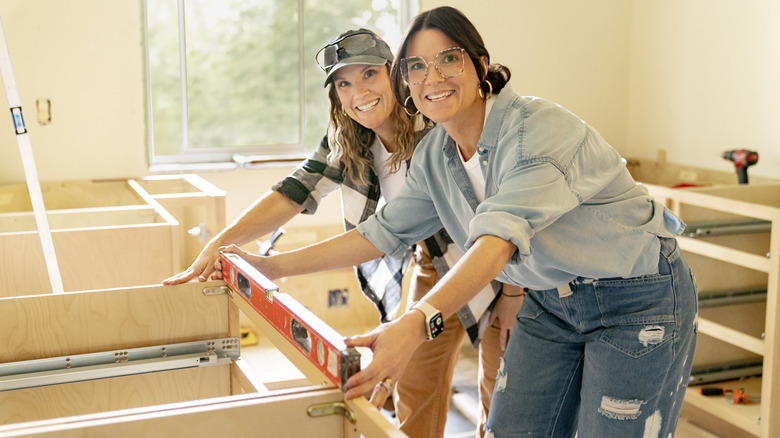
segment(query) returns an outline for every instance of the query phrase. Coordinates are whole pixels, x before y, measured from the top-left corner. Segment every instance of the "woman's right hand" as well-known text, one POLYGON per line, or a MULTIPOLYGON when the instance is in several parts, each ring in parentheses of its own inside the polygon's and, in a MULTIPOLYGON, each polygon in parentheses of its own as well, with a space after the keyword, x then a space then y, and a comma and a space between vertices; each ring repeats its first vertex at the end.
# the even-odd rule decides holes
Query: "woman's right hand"
POLYGON ((398 381, 416 348, 425 341, 424 318, 420 312, 411 310, 398 319, 379 326, 366 334, 345 339, 345 344, 349 347, 364 347, 372 350, 373 356, 369 365, 364 369, 349 378, 345 386, 347 400, 361 396, 374 389, 370 402, 378 408, 382 406, 387 397, 391 395, 394 384, 398 381), (380 384, 386 379, 390 388, 385 388, 380 384))

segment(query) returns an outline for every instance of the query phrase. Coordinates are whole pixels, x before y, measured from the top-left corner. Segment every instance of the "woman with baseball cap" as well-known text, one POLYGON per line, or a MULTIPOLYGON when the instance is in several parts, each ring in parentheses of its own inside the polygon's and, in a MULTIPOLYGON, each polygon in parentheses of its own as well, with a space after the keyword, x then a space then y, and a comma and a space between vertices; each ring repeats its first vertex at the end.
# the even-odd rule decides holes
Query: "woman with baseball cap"
MULTIPOLYGON (((249 256, 237 247, 268 234, 300 213, 313 214, 324 197, 341 187, 345 229, 350 230, 373 214, 379 205, 390 201, 403 186, 408 164, 415 146, 430 127, 415 130, 415 118, 408 115, 395 99, 390 84, 389 73, 393 55, 387 44, 375 33, 366 28, 345 32, 324 46, 317 54, 317 62, 325 72, 330 104, 328 132, 315 152, 290 175, 273 186, 272 190, 262 196, 235 221, 211 240, 188 270, 166 280, 163 284, 177 284, 196 278, 204 282, 212 273, 219 277, 219 248, 232 244, 230 250, 249 256)), ((379 408, 393 394, 400 429, 412 437, 443 437, 454 369, 464 337, 468 334, 473 345, 481 348, 480 391, 483 425, 487 418, 487 412, 503 347, 522 300, 522 288, 508 297, 497 294, 501 286, 496 282, 483 289, 474 301, 446 320, 449 330, 438 339, 416 352, 405 372, 396 383, 387 378, 374 388, 370 401, 379 408)), ((415 261, 409 296, 410 306, 422 298, 457 259, 459 252, 443 229, 421 244, 407 249, 401 257, 384 256, 355 267, 359 282, 364 293, 378 308, 383 323, 392 320, 400 308, 402 276, 411 256, 415 261)))

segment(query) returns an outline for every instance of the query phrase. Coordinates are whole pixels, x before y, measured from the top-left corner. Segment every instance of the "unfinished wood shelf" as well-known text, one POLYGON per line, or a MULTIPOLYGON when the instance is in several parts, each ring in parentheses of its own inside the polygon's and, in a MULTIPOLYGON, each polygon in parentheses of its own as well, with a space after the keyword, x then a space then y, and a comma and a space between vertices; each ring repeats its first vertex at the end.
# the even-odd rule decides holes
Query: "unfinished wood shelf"
POLYGON ((728 403, 724 397, 699 395, 697 385, 687 388, 685 404, 697 410, 701 426, 723 424, 735 428, 733 433, 747 436, 772 437, 780 430, 780 352, 780 302, 777 297, 780 286, 780 183, 772 182, 745 185, 721 184, 698 187, 671 188, 666 173, 656 179, 645 172, 638 180, 646 185, 653 196, 677 214, 688 224, 697 223, 752 220, 768 222, 767 230, 723 235, 683 236, 677 239, 693 270, 702 299, 729 290, 766 289, 766 301, 749 300, 720 307, 706 307, 700 304, 697 347, 693 367, 756 359, 763 361, 761 376, 725 382, 712 382, 710 386, 745 389, 747 393, 760 396, 760 403, 737 405, 728 403))
MULTIPOLYGON (((195 175, 177 175, 115 180, 64 181, 42 183, 42 192, 65 291, 74 291, 154 284, 186 268, 203 246, 203 241, 187 232, 197 226, 216 232, 225 226, 225 193, 195 175)), ((0 262, 8 274, 0 277, 0 297, 52 293, 35 221, 25 183, 0 186, 0 262)))
MULTIPOLYGON (((290 351, 288 357, 310 380, 281 386, 277 381, 274 389, 264 386, 262 370, 253 370, 240 358, 229 363, 43 386, 0 391, 0 437, 53 437, 152 436, 167 437, 190 436, 253 436, 261 431, 264 436, 307 437, 405 437, 363 397, 347 401, 339 388, 319 384, 327 379, 312 365, 306 367, 297 351, 290 351)), ((245 300, 229 293, 223 281, 188 283, 176 286, 152 286, 69 293, 0 298, 0 331, 9 339, 0 353, 0 364, 170 344, 206 342, 239 335, 238 313, 245 300)), ((266 334, 283 353, 293 347, 272 328, 266 334)), ((245 309, 256 326, 263 328, 267 323, 255 312, 245 309)))

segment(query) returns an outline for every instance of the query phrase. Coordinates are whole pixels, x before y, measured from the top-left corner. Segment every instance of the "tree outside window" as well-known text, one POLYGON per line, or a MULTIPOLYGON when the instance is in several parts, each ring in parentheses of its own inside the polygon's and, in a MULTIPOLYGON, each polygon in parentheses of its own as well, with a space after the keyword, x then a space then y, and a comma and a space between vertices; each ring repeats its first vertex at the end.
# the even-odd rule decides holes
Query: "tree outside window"
POLYGON ((326 130, 328 102, 323 85, 324 74, 315 61, 315 55, 322 46, 345 30, 366 27, 376 31, 394 48, 400 40, 402 24, 410 14, 407 0, 144 0, 147 65, 147 114, 149 162, 151 166, 191 163, 221 163, 233 161, 234 154, 261 156, 269 160, 305 156, 316 147, 326 130))

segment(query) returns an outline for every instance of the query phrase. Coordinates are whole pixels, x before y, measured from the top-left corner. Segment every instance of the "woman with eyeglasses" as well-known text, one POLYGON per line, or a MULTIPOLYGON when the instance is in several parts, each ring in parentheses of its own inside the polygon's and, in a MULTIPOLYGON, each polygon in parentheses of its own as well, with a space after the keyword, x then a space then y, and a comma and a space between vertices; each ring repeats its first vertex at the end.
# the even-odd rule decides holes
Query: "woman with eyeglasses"
POLYGON ((492 279, 529 288, 500 366, 486 430, 486 436, 581 437, 666 437, 674 434, 689 376, 696 335, 697 292, 691 271, 675 239, 685 225, 630 177, 623 160, 592 127, 563 107, 540 98, 518 96, 508 83, 511 74, 505 66, 490 63, 489 54, 473 24, 455 8, 442 7, 419 14, 407 30, 390 74, 396 96, 411 113, 416 110, 438 125, 416 147, 405 185, 396 198, 352 231, 318 245, 272 257, 255 257, 252 263, 271 278, 320 270, 323 255, 351 264, 383 254, 396 254, 404 245, 421 239, 443 226, 465 254, 431 291, 405 315, 364 335, 351 338, 347 345, 370 347, 375 353, 370 365, 347 381, 347 398, 356 397, 381 379, 399 377, 414 349, 448 328, 437 323, 453 313, 492 279))
MULTIPOLYGON (((401 188, 406 175, 408 161, 417 142, 430 127, 415 133, 414 121, 396 101, 390 85, 389 74, 393 56, 387 44, 371 30, 359 29, 344 33, 319 50, 317 59, 326 74, 325 82, 330 102, 330 121, 328 131, 316 151, 291 174, 259 199, 234 222, 211 240, 188 270, 166 280, 163 284, 177 284, 197 278, 204 282, 213 272, 219 278, 219 248, 230 244, 241 245, 268 234, 300 213, 313 214, 324 197, 341 187, 345 229, 350 230, 373 214, 378 204, 392 200, 401 188)), ((471 343, 480 348, 480 397, 484 424, 501 355, 522 299, 522 289, 508 286, 500 296, 501 284, 493 282, 482 289, 476 297, 447 319, 449 332, 414 356, 406 374, 384 380, 375 386, 371 401, 379 408, 393 392, 399 428, 411 437, 443 437, 454 369, 463 340, 468 333, 471 343)), ((378 308, 382 322, 388 322, 396 315, 401 301, 401 284, 410 256, 415 260, 409 296, 410 304, 420 300, 440 277, 457 258, 459 252, 445 231, 439 230, 411 253, 414 244, 407 245, 394 256, 380 256, 356 265, 356 272, 363 292, 378 308)))

